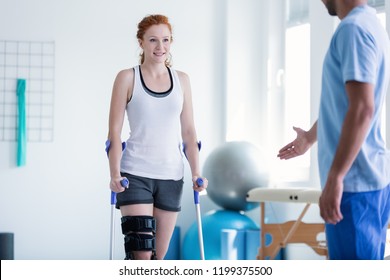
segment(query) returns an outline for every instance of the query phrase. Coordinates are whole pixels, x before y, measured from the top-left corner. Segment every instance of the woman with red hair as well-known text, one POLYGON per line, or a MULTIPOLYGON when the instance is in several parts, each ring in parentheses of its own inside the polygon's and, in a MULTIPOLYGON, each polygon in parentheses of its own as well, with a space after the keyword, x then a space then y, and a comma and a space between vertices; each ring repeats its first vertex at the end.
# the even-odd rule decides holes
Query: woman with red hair
POLYGON ((111 144, 109 156, 110 176, 110 189, 116 193, 117 199, 116 207, 120 209, 122 217, 122 231, 125 236, 125 259, 163 259, 167 251, 181 205, 184 170, 183 157, 181 149, 183 142, 186 148, 186 154, 191 170, 194 190, 201 191, 208 186, 205 177, 203 186, 197 186, 196 180, 201 177, 198 150, 198 144, 193 115, 191 87, 189 77, 183 72, 172 69, 170 49, 172 41, 172 28, 167 17, 163 15, 148 15, 138 23, 137 39, 141 49, 140 64, 132 68, 123 70, 118 73, 114 82, 110 107, 108 140, 111 144), (122 155, 121 134, 125 113, 126 112, 130 128, 130 134, 122 155), (126 177, 129 181, 129 188, 123 188, 120 182, 126 177))

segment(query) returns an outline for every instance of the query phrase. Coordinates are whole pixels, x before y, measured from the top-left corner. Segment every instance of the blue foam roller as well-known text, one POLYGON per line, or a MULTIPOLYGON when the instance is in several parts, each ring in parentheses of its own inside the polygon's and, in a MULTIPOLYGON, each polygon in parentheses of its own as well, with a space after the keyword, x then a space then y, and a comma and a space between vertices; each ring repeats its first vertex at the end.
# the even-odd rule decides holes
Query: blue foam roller
POLYGON ((245 230, 227 229, 221 229, 221 260, 245 260, 245 230))

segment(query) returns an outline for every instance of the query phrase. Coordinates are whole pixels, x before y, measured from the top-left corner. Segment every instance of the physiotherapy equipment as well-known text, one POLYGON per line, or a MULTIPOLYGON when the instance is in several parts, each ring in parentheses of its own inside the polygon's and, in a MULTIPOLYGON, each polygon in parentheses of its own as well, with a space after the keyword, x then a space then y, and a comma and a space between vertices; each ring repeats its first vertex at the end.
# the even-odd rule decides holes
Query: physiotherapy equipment
MULTIPOLYGON (((201 260, 205 260, 204 247, 203 237, 202 228, 201 212, 200 207, 199 192, 198 192, 194 190, 193 192, 196 215, 197 226, 198 232, 198 239, 200 251, 200 256, 201 260)), ((203 186, 203 180, 202 178, 198 178, 196 182, 196 183, 199 187, 203 186)), ((198 144, 198 148, 200 152, 201 146, 201 142, 199 140, 198 144)), ((186 157, 186 154, 185 150, 186 148, 184 143, 183 146, 183 152, 186 157)))
POLYGON ((260 213, 261 243, 257 259, 275 259, 280 250, 290 243, 302 243, 306 244, 314 250, 318 255, 327 256, 327 250, 326 241, 317 239, 320 233, 325 233, 325 223, 304 223, 302 220, 311 204, 318 204, 322 190, 310 188, 254 188, 247 193, 247 200, 253 202, 260 202, 260 213), (299 216, 296 220, 283 223, 265 223, 265 202, 282 202, 305 203, 306 205, 299 216), (272 235, 272 243, 265 247, 265 237, 266 233, 272 235))
MULTIPOLYGON (((111 192, 111 211, 110 232, 110 252, 109 259, 113 261, 114 250, 115 246, 114 242, 115 234, 115 211, 116 197, 116 193, 112 191, 111 192)), ((108 158, 111 143, 108 139, 105 144, 105 150, 108 158)), ((125 178, 121 180, 121 185, 126 188, 128 187, 129 183, 128 179, 126 178, 125 178)), ((122 152, 126 147, 126 143, 122 141, 122 152)))
POLYGON ((26 163, 26 149, 27 143, 26 120, 26 98, 25 94, 26 88, 26 79, 17 79, 17 88, 18 110, 18 118, 17 141, 17 167, 24 166, 26 163))
MULTIPOLYGON (((256 186, 268 186, 268 170, 266 162, 266 158, 262 151, 252 144, 248 142, 238 141, 227 142, 216 148, 208 157, 205 162, 203 169, 203 175, 208 178, 209 186, 207 193, 209 198, 224 209, 222 212, 210 213, 204 215, 203 228, 205 235, 204 242, 206 259, 221 259, 221 230, 230 229, 235 230, 254 229, 256 228, 250 218, 240 213, 242 211, 247 211, 259 206, 259 203, 250 202, 246 201, 246 195, 249 190, 256 186)), ((198 257, 191 248, 197 243, 193 238, 197 236, 195 223, 188 231, 184 240, 184 259, 195 259, 198 257)))
MULTIPOLYGON (((256 230, 259 228, 252 219, 243 213, 238 211, 222 209, 211 210, 203 214, 202 219, 202 228, 204 235, 205 260, 222 260, 222 256, 221 252, 222 246, 222 238, 221 240, 222 230, 231 229, 239 231, 256 230)), ((199 259, 199 251, 193 249, 198 245, 197 224, 194 222, 189 228, 185 235, 183 241, 182 254, 184 260, 195 260, 199 259)))
POLYGON ((212 151, 208 156, 203 166, 203 174, 208 180, 210 186, 207 190, 208 197, 216 204, 225 209, 237 211, 249 211, 259 206, 259 203, 246 201, 247 192, 254 187, 267 187, 269 184, 269 165, 267 161, 266 153, 250 142, 242 141, 231 141, 222 144, 212 151))
MULTIPOLYGON (((204 260, 205 259, 204 250, 204 246, 202 228, 202 224, 200 207, 199 198, 199 192, 198 192, 194 190, 194 200, 196 215, 197 224, 198 232, 198 236, 200 248, 200 256, 201 260, 204 260)), ((199 187, 203 186, 203 180, 202 178, 198 178, 196 182, 199 187)))

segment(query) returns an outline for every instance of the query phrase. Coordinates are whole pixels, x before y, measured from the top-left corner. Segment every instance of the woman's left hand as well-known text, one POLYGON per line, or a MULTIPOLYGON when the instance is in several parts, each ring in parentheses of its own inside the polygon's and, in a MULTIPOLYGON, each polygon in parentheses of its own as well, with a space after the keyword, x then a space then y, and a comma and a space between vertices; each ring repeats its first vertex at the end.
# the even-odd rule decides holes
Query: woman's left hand
POLYGON ((192 180, 193 182, 193 189, 198 192, 200 192, 206 189, 208 185, 208 180, 206 178, 198 176, 193 176, 192 180), (203 183, 202 185, 199 185, 197 181, 199 180, 197 179, 201 179, 203 183))

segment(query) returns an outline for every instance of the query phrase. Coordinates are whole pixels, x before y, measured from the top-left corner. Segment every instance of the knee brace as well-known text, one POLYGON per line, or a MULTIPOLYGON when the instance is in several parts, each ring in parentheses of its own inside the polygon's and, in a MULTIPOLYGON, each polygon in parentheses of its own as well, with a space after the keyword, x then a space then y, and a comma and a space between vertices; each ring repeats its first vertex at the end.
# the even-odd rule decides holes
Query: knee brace
POLYGON ((151 216, 125 216, 121 218, 122 222, 122 232, 125 236, 125 244, 126 259, 134 259, 133 252, 136 251, 152 251, 152 255, 151 259, 156 259, 155 244, 155 239, 156 223, 155 219, 151 216), (151 233, 153 234, 146 234, 151 233))

